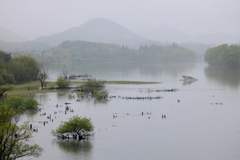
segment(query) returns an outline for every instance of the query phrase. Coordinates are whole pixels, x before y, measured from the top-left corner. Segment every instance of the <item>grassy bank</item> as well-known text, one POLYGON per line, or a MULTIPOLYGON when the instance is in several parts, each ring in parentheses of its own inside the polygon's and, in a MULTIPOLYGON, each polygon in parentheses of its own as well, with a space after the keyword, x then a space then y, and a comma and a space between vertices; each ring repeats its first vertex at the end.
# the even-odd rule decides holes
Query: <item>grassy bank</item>
MULTIPOLYGON (((55 89, 48 89, 50 88, 44 89, 40 89, 40 82, 38 81, 32 81, 27 83, 21 84, 17 84, 12 91, 7 92, 8 95, 18 95, 27 94, 42 93, 57 92, 61 90, 55 89)), ((137 84, 135 85, 142 84, 156 84, 161 82, 150 82, 132 81, 106 81, 106 84, 137 84)), ((81 82, 75 81, 77 82, 72 82, 71 81, 70 86, 77 86, 82 84, 85 82, 81 82)), ((55 86, 55 82, 49 82, 47 85, 47 87, 53 87, 55 86)))

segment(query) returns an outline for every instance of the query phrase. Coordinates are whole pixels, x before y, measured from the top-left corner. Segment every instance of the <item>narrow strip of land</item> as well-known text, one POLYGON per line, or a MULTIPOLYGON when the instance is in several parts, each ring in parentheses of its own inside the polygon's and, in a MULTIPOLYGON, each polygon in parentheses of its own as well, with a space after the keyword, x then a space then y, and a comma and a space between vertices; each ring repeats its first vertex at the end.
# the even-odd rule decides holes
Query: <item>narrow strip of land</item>
MULTIPOLYGON (((8 91, 7 94, 8 95, 20 95, 27 94, 44 93, 55 92, 62 91, 62 89, 60 90, 54 89, 50 89, 55 86, 56 86, 55 82, 51 82, 47 83, 47 88, 45 89, 40 89, 40 82, 38 81, 32 81, 27 83, 21 84, 17 84, 12 91, 8 91)), ((106 81, 106 84, 133 84, 131 85, 135 84, 137 85, 144 84, 157 84, 162 82, 152 82, 134 81, 106 81)), ((71 83, 70 81, 70 86, 71 86, 76 87, 74 86, 80 85, 84 83, 83 81, 72 81, 71 83)), ((67 89, 71 89, 71 87, 70 88, 67 89)))

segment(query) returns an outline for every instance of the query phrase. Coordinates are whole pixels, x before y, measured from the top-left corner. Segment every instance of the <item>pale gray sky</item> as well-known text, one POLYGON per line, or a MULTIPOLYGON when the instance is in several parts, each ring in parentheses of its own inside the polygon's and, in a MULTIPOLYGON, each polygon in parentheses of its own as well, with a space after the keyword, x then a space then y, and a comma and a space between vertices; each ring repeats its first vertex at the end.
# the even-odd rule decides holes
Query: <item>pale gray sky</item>
POLYGON ((29 38, 35 38, 39 36, 44 36, 63 31, 76 26, 79 26, 91 19, 100 17, 109 19, 120 24, 136 33, 140 30, 150 27, 156 27, 161 24, 165 24, 176 28, 191 35, 196 35, 208 33, 228 33, 232 35, 240 34, 240 0, 0 0, 0 27, 5 27, 16 33, 29 38))

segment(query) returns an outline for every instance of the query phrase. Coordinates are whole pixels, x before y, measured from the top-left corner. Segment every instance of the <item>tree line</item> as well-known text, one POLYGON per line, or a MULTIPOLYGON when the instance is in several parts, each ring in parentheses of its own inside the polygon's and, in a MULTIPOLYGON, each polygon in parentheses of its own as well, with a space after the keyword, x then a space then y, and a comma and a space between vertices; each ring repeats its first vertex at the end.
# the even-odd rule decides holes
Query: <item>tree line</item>
POLYGON ((37 61, 33 58, 29 56, 25 55, 22 55, 18 57, 14 58, 11 57, 11 53, 8 53, 4 51, 0 51, 0 86, 3 85, 8 84, 23 83, 29 81, 37 80, 37 76, 39 72, 39 65, 37 61))
POLYGON ((11 53, 8 53, 4 51, 0 51, 0 98, 4 96, 4 93, 14 88, 14 84, 24 83, 25 82, 37 80, 41 68, 39 64, 35 59, 31 57, 26 55, 22 55, 18 57, 12 58, 11 53))
POLYGON ((211 65, 217 65, 234 68, 239 68, 240 66, 240 46, 238 45, 231 45, 223 44, 216 47, 208 49, 205 54, 204 57, 205 62, 206 62, 211 65))
POLYGON ((52 63, 68 61, 69 62, 80 62, 87 61, 95 62, 93 61, 110 62, 133 61, 147 61, 168 62, 194 62, 196 59, 196 53, 193 51, 187 49, 174 43, 172 45, 164 46, 156 45, 156 44, 140 46, 139 49, 132 49, 127 46, 122 46, 114 44, 110 44, 102 43, 81 41, 77 40, 78 41, 66 41, 62 42, 59 46, 52 48, 53 54, 51 55, 31 55, 35 58, 42 63, 52 63))

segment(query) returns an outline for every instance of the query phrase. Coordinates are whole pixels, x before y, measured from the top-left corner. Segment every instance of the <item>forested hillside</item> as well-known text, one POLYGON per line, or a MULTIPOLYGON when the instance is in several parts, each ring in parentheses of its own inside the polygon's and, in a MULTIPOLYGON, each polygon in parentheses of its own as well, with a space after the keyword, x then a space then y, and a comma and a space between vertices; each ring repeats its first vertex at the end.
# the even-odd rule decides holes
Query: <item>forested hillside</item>
POLYGON ((233 68, 240 67, 240 46, 238 45, 230 45, 225 44, 212 48, 208 49, 204 57, 205 62, 206 62, 211 65, 219 65, 227 67, 231 67, 233 68))
POLYGON ((141 46, 139 49, 130 49, 129 47, 112 44, 98 43, 94 42, 78 41, 66 41, 60 44, 58 47, 52 48, 54 54, 50 55, 33 55, 39 62, 44 63, 67 62, 81 62, 85 61, 90 62, 98 62, 102 61, 107 62, 135 61, 147 61, 168 62, 194 62, 196 58, 196 54, 192 51, 185 48, 174 43, 171 45, 166 46, 162 46, 154 44, 141 46))

